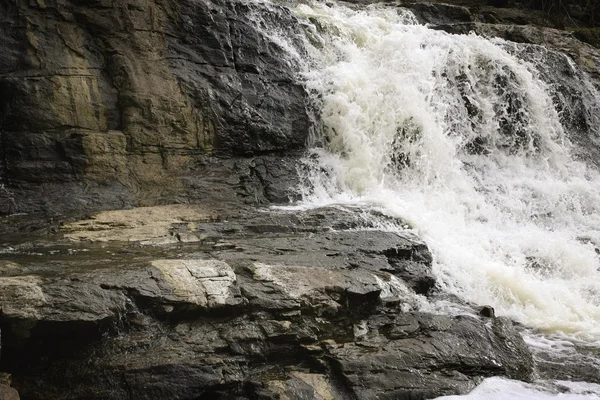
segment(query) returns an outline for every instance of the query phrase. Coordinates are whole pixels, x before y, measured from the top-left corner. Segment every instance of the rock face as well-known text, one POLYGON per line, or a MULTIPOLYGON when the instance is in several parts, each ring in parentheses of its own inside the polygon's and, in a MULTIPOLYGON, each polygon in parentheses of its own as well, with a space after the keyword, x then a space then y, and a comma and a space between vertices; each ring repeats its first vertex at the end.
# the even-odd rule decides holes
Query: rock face
POLYGON ((309 130, 308 104, 303 88, 296 83, 296 66, 284 49, 265 33, 274 26, 296 26, 295 20, 285 8, 256 4, 250 5, 228 0, 175 2, 159 0, 135 0, 124 2, 91 1, 24 2, 9 0, 0 5, 0 120, 1 166, 0 213, 120 208, 137 204, 154 204, 181 196, 207 178, 203 173, 229 175, 235 184, 254 174, 252 164, 242 159, 239 163, 211 163, 212 157, 253 156, 267 153, 284 154, 304 147, 309 130), (203 168, 208 163, 213 171, 203 168))
MULTIPOLYGON (((297 78, 301 55, 292 55, 274 32, 281 32, 302 52, 300 24, 286 7, 235 0, 129 0, 124 2, 92 1, 6 1, 0 7, 0 198, 0 214, 43 211, 49 213, 120 208, 202 200, 207 191, 219 192, 223 199, 238 198, 247 204, 288 201, 288 187, 296 178, 295 161, 306 144, 311 128, 312 105, 297 78)), ((495 2, 455 0, 448 4, 409 2, 403 5, 411 8, 424 23, 455 33, 476 32, 523 42, 549 44, 571 55, 596 77, 600 56, 574 37, 596 44, 594 29, 560 35, 536 26, 551 24, 544 13, 489 6, 495 2)), ((356 4, 377 2, 356 0, 356 4)))
MULTIPOLYGON (((295 174, 294 160, 309 136, 311 108, 303 88, 297 83, 298 63, 270 32, 283 28, 292 41, 299 24, 285 7, 228 0, 190 0, 175 2, 166 0, 96 1, 24 2, 9 0, 0 5, 0 213, 44 211, 55 212, 121 208, 196 199, 219 178, 223 196, 256 203, 288 200, 285 190, 295 174)), ((547 24, 543 14, 487 6, 486 2, 454 1, 465 6, 408 2, 421 20, 452 32, 475 32, 540 44, 540 31, 523 24, 547 24)), ((596 75, 598 56, 574 41, 565 49, 596 75)), ((577 36, 590 41, 594 33, 577 32, 577 36)))
POLYGON ((417 311, 437 291, 431 273, 431 256, 425 244, 409 232, 399 234, 372 230, 380 215, 366 220, 362 212, 340 209, 323 209, 306 212, 245 212, 210 220, 210 210, 179 206, 100 213, 87 220, 64 224, 54 237, 13 244, 14 253, 3 256, 0 262, 0 324, 3 344, 0 368, 12 373, 14 385, 26 399, 64 398, 69 399, 243 398, 338 399, 422 399, 468 391, 484 377, 498 375, 528 380, 533 372, 532 357, 513 324, 504 318, 482 318, 474 311, 453 317, 417 311), (135 215, 169 214, 173 222, 141 237, 135 215), (164 242, 163 237, 180 238, 164 242), (112 241, 108 232, 115 231, 112 241))
POLYGON ((18 392, 14 389, 6 385, 2 384, 0 384, 0 400, 19 400, 20 398, 18 392))

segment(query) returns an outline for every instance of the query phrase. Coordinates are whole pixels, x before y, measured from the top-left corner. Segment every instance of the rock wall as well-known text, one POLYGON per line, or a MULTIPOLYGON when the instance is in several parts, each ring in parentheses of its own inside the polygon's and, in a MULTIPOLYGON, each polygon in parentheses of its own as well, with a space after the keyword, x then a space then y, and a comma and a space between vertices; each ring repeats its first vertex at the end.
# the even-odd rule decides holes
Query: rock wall
MULTIPOLYGON (((190 180, 202 181, 200 168, 215 158, 248 157, 265 154, 281 154, 303 148, 309 131, 309 118, 304 90, 296 82, 294 65, 287 62, 284 50, 259 31, 256 16, 264 5, 248 6, 237 2, 218 0, 172 2, 164 0, 92 1, 43 0, 30 2, 11 0, 0 4, 0 178, 0 212, 51 211, 111 208, 165 202, 177 196, 189 197, 190 180)), ((273 6, 270 15, 272 22, 286 26, 294 26, 294 18, 284 9, 273 6)), ((231 164, 216 168, 236 176, 231 164)), ((252 175, 246 165, 243 172, 252 175)))
MULTIPOLYGON (((288 200, 287 189, 295 179, 294 160, 305 145, 311 128, 311 104, 296 77, 298 67, 277 41, 266 34, 278 26, 292 34, 300 27, 286 7, 226 0, 171 0, 84 1, 71 0, 31 1, 9 0, 0 3, 0 192, 0 214, 42 211, 54 213, 194 201, 208 196, 217 181, 217 199, 236 199, 256 203, 288 200)), ((538 28, 553 24, 545 13, 512 8, 497 8, 484 1, 454 0, 448 4, 407 2, 422 21, 454 33, 477 32, 523 42, 549 44, 571 55, 597 77, 598 54, 592 46, 581 43, 574 36, 595 44, 594 30, 580 29, 571 33, 538 28)))
MULTIPOLYGON (((235 198, 254 203, 288 200, 287 189, 295 179, 294 161, 305 146, 311 127, 311 105, 296 77, 298 68, 278 42, 265 33, 279 27, 293 34, 299 27, 294 17, 283 7, 230 0, 136 0, 118 1, 38 0, 34 1, 8 0, 0 4, 0 208, 0 214, 42 211, 54 213, 194 201, 208 196, 216 184, 217 200, 235 198)), ((474 0, 452 0, 450 4, 405 2, 425 22, 454 33, 476 32, 523 42, 550 45, 568 53, 597 78, 597 32, 593 29, 579 29, 568 32, 539 28, 554 25, 547 13, 515 8, 496 8, 494 2, 474 0)), ((372 0, 353 0, 357 3, 376 3, 372 0)))

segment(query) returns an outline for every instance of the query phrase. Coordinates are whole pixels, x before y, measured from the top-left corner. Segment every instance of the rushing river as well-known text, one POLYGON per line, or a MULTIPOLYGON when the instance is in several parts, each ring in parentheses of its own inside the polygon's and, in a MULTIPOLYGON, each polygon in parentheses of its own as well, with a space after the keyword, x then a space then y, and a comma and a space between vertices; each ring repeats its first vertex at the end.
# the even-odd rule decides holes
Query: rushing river
MULTIPOLYGON (((353 9, 338 4, 299 4, 293 11, 304 21, 306 54, 300 54, 282 32, 269 33, 290 49, 291 59, 303 63, 304 81, 320 112, 313 153, 306 160, 302 208, 338 204, 373 208, 404 221, 396 229, 406 229, 406 224, 428 243, 434 255, 434 272, 442 290, 472 304, 491 304, 499 315, 507 316, 532 330, 527 339, 533 350, 543 347, 561 349, 579 344, 600 349, 600 174, 580 157, 574 136, 583 134, 592 143, 597 137, 599 95, 570 59, 539 46, 521 45, 498 39, 488 39, 475 35, 453 35, 420 25, 412 13, 396 6, 372 6, 353 9), (560 86, 573 88, 576 99, 562 94, 560 86)), ((495 379, 484 382, 470 398, 552 398, 562 390, 562 398, 599 398, 600 386, 582 383, 540 383, 536 386, 495 379)), ((449 302, 431 305, 443 312, 461 312, 449 302)))

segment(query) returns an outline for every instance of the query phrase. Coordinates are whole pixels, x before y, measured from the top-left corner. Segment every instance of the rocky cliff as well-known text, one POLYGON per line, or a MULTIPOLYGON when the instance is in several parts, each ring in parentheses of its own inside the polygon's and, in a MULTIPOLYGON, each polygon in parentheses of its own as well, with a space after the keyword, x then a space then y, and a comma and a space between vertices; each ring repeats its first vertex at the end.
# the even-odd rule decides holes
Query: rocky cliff
MULTIPOLYGON (((403 235, 375 230, 362 213, 348 209, 319 209, 307 212, 260 212, 240 209, 226 213, 198 206, 178 205, 105 212, 60 226, 52 235, 12 243, 12 255, 0 261, 0 291, 2 342, 1 368, 12 373, 13 384, 26 399, 232 399, 384 399, 412 399, 467 392, 484 377, 499 375, 528 380, 533 372, 532 357, 516 328, 508 319, 477 315, 476 308, 462 316, 445 316, 419 310, 426 296, 444 296, 435 287, 429 250, 425 244, 408 231, 403 235)), ((375 214, 374 221, 386 218, 375 214)))
MULTIPOLYGON (((0 212, 5 214, 42 211, 51 213, 118 208, 196 200, 211 192, 221 199, 241 198, 248 204, 289 200, 287 189, 296 176, 293 159, 306 145, 312 126, 313 107, 298 78, 299 66, 291 61, 276 36, 264 33, 284 30, 289 37, 300 29, 297 19, 283 6, 222 0, 173 2, 168 0, 94 1, 7 1, 0 4, 0 212)), ((555 26, 547 13, 511 8, 496 8, 483 1, 458 0, 448 4, 406 2, 422 21, 453 33, 476 32, 522 42, 549 45, 568 53, 597 77, 598 57, 594 47, 576 38, 597 44, 594 28, 562 32, 540 26, 555 26)))
MULTIPOLYGON (((214 174, 231 175, 233 183, 257 174, 262 182, 269 179, 252 167, 251 157, 264 154, 280 155, 304 148, 310 125, 304 89, 296 83, 294 66, 284 62, 283 49, 259 31, 253 19, 257 9, 264 6, 225 1, 84 1, 33 2, 9 1, 0 4, 0 113, 2 190, 0 208, 3 213, 118 208, 171 201, 200 195, 195 187, 214 174), (245 157, 237 164, 219 161, 234 156, 245 157)), ((294 26, 294 19, 286 9, 272 6, 273 25, 294 26)), ((244 187, 231 189, 233 193, 244 194, 244 187)), ((254 197, 265 197, 264 189, 254 197)))

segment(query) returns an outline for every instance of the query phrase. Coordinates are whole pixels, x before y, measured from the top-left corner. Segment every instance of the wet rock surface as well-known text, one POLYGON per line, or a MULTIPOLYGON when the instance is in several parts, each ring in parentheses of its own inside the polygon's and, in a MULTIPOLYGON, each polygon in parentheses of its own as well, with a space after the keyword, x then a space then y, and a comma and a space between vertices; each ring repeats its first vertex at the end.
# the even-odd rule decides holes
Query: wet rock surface
POLYGON ((538 338, 537 342, 531 346, 534 362, 540 376, 542 376, 546 379, 580 381, 600 383, 600 353, 596 347, 588 343, 582 342, 574 344, 557 342, 549 345, 539 345, 545 341, 538 338))
MULTIPOLYGON (((311 134, 314 108, 298 78, 300 59, 306 58, 298 37, 303 35, 301 24, 285 6, 229 0, 171 2, 166 0, 133 0, 126 3, 86 2, 22 2, 11 0, 0 5, 0 214, 35 212, 57 213, 125 208, 204 199, 207 190, 218 190, 224 199, 239 198, 247 203, 260 204, 289 201, 289 183, 296 180, 296 164, 311 134), (291 55, 274 33, 282 31, 302 54, 291 55)), ((521 42, 547 45, 567 53, 598 80, 597 32, 592 28, 567 31, 545 28, 552 25, 545 13, 514 7, 494 7, 495 2, 458 0, 447 3, 406 1, 400 5, 410 8, 424 24, 453 33, 476 33, 521 42)), ((379 1, 352 1, 360 5, 379 1)), ((568 93, 575 100, 578 93, 568 93)))
POLYGON ((153 205, 204 196, 197 189, 210 184, 216 176, 228 176, 220 181, 229 196, 249 197, 253 202, 289 200, 287 195, 272 187, 271 181, 289 182, 296 169, 287 167, 281 158, 295 159, 293 152, 304 148, 309 131, 309 105, 303 87, 297 83, 298 69, 281 45, 268 36, 275 26, 294 28, 298 23, 287 8, 272 5, 221 0, 176 2, 157 0, 137 0, 119 3, 69 1, 26 3, 10 0, 0 5, 0 214, 38 211, 55 212, 124 208, 136 205, 153 205))
POLYGON ((533 372, 532 356, 512 323, 504 318, 479 318, 476 313, 448 316, 419 311, 426 300, 423 294, 435 296, 437 292, 431 273, 431 255, 425 244, 409 230, 397 234, 375 229, 390 218, 365 210, 330 208, 307 211, 243 210, 218 215, 206 207, 177 205, 94 214, 83 220, 66 222, 51 236, 39 234, 9 245, 12 251, 0 255, 0 294, 2 341, 1 370, 11 372, 14 385, 25 399, 66 398, 110 399, 133 398, 305 398, 309 399, 426 398, 468 391, 483 377, 499 375, 528 380, 533 372), (156 215, 170 215, 168 224, 156 215), (140 215, 155 216, 141 220, 140 215))

